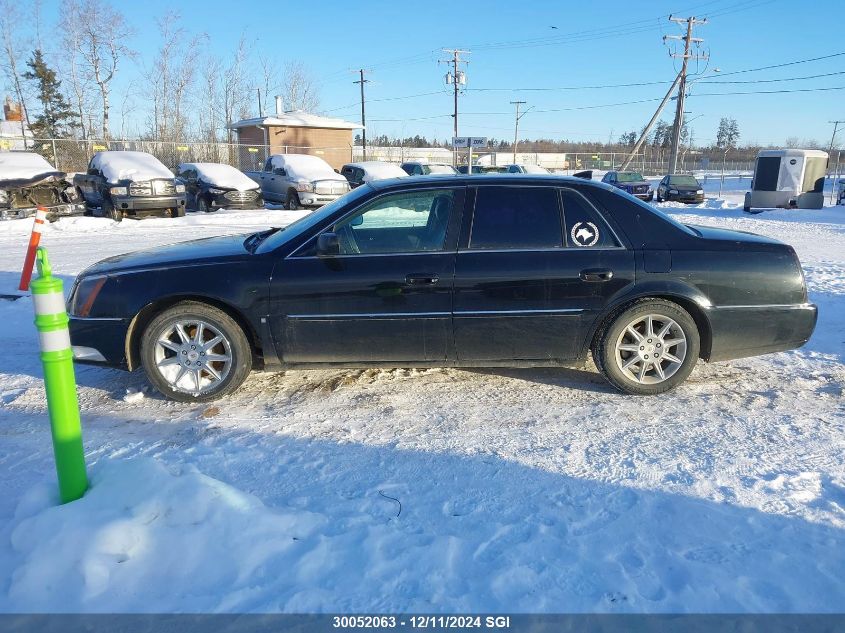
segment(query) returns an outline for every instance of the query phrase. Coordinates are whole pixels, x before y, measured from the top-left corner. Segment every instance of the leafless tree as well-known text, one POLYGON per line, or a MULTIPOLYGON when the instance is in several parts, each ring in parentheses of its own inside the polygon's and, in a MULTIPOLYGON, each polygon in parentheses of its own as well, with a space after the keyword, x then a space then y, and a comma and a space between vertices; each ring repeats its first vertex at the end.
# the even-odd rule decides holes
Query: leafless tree
POLYGON ((179 25, 181 16, 176 12, 168 12, 157 20, 162 40, 158 53, 151 67, 146 74, 148 84, 152 87, 153 107, 152 136, 157 139, 173 141, 185 138, 188 129, 187 110, 188 97, 196 79, 196 68, 204 35, 196 35, 189 38, 188 33, 179 25))
POLYGON ((301 110, 313 112, 319 107, 320 100, 317 85, 313 80, 311 72, 301 60, 296 60, 286 64, 283 83, 283 96, 285 108, 289 110, 301 110))
POLYGON ((92 77, 90 80, 84 71, 85 62, 81 55, 83 39, 82 26, 82 8, 80 0, 67 0, 62 6, 59 22, 59 28, 62 34, 61 42, 65 52, 64 65, 66 76, 66 84, 69 88, 74 106, 79 116, 82 138, 86 139, 90 127, 91 112, 93 108, 93 91, 96 87, 92 77))
POLYGON ((219 140, 218 131, 224 127, 222 111, 220 88, 222 81, 222 64, 219 58, 210 55, 205 58, 201 71, 201 86, 197 96, 201 106, 197 108, 198 114, 200 135, 205 141, 213 143, 219 140))
POLYGON ((84 0, 80 8, 81 33, 80 54, 99 89, 102 102, 102 132, 104 141, 109 139, 110 84, 118 70, 121 60, 135 55, 125 42, 134 34, 132 29, 126 22, 123 15, 111 6, 106 4, 101 0, 84 0))
POLYGON ((23 88, 21 80, 21 74, 18 67, 22 60, 24 44, 19 30, 22 20, 17 4, 9 0, 1 0, 0 5, 0 37, 2 41, 3 56, 2 63, 3 71, 13 88, 22 111, 21 134, 24 139, 24 146, 26 146, 26 124, 28 117, 23 88))
POLYGON ((279 93, 280 87, 278 67, 275 61, 270 57, 260 54, 258 58, 259 65, 260 77, 262 81, 263 97, 263 108, 264 112, 259 112, 259 116, 263 116, 265 112, 269 111, 269 106, 272 97, 279 93))
POLYGON ((232 144, 233 138, 232 130, 228 126, 238 117, 243 117, 248 111, 248 98, 251 83, 249 79, 248 68, 248 46, 245 38, 242 34, 237 48, 233 54, 229 64, 223 70, 221 77, 221 89, 223 98, 222 103, 224 118, 227 130, 227 142, 232 144))

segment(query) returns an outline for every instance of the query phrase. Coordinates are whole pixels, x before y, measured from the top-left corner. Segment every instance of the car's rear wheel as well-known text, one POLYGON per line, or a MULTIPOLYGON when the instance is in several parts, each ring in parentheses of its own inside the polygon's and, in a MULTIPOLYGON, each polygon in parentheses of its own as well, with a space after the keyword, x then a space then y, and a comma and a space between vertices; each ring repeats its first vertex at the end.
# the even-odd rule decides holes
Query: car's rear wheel
POLYGON ((593 355, 596 365, 612 385, 623 392, 636 395, 652 395, 669 391, 684 381, 690 374, 698 359, 700 347, 700 339, 696 323, 687 311, 675 303, 658 299, 649 299, 638 302, 611 318, 597 337, 593 350, 593 355))
POLYGON ((288 193, 286 204, 288 210, 298 210, 302 208, 297 192, 292 191, 288 193))
POLYGON ((249 342, 243 330, 234 319, 220 309, 196 301, 186 301, 175 305, 156 316, 144 330, 141 340, 141 362, 151 383, 165 397, 184 402, 201 402, 213 400, 229 394, 241 385, 251 370, 252 356, 249 342))

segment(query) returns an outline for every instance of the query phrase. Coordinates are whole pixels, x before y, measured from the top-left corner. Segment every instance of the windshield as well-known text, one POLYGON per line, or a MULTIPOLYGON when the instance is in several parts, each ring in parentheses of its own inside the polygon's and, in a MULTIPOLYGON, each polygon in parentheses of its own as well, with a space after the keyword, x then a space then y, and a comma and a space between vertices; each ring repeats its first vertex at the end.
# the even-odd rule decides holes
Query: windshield
POLYGON ((637 172, 619 172, 617 175, 617 181, 622 183, 639 182, 644 180, 641 174, 637 172))
POLYGON ((271 251, 306 232, 320 223, 342 207, 368 195, 373 191, 370 185, 364 185, 354 189, 311 213, 288 225, 284 229, 271 234, 257 247, 257 252, 262 253, 271 251))
POLYGON ((676 185, 683 185, 691 186, 700 187, 700 183, 692 176, 688 175, 674 175, 669 177, 669 184, 676 185))
POLYGON ((452 166, 446 165, 439 165, 433 164, 423 166, 424 173, 429 174, 452 174, 457 172, 452 166))

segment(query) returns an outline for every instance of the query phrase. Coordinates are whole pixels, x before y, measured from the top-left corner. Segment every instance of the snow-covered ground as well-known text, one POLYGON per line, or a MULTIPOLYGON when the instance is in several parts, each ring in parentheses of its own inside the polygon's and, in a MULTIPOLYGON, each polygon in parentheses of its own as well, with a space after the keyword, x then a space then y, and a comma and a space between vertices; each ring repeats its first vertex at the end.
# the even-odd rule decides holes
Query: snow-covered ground
MULTIPOLYGON (((841 612, 845 591, 845 207, 743 215, 738 191, 696 207, 661 205, 682 221, 760 232, 795 245, 804 265, 812 300, 820 305, 819 327, 807 347, 797 351, 715 365, 700 364, 687 383, 663 397, 635 398, 614 393, 595 371, 549 369, 304 371, 252 375, 237 393, 212 405, 172 403, 151 393, 143 376, 87 366, 76 369, 92 488, 79 502, 57 507, 50 438, 30 298, 0 302, 0 488, 0 611, 103 612, 299 611, 841 612)), ((67 278, 108 255, 188 238, 249 231, 293 221, 299 212, 257 211, 114 223, 104 219, 68 218, 46 228, 43 238, 57 273, 67 278)), ((32 220, 0 223, 0 294, 14 291, 32 220)))

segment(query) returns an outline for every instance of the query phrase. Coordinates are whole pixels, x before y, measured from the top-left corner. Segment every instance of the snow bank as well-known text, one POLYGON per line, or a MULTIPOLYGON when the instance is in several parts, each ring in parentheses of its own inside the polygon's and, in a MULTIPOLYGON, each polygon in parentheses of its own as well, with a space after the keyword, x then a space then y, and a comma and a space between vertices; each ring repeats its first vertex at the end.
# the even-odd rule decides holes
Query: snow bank
POLYGON ((56 169, 44 158, 40 154, 29 152, 0 152, 0 181, 17 180, 29 180, 41 175, 46 174, 55 173, 56 169))
POLYGON ((92 166, 100 170, 108 182, 117 183, 122 180, 127 180, 135 182, 159 178, 172 179, 174 174, 152 155, 144 152, 132 151, 103 151, 95 154, 92 160, 92 166))
POLYGON ((230 594, 248 593, 271 560, 279 573, 284 573, 286 558, 301 547, 300 539, 309 536, 324 520, 308 511, 280 512, 270 511, 256 498, 188 467, 174 473, 155 460, 144 458, 127 461, 103 461, 92 471, 92 487, 80 501, 56 506, 53 484, 34 487, 18 504, 10 543, 19 557, 5 600, 0 598, 0 608, 20 612, 53 612, 142 610, 196 612, 217 610, 230 594))
POLYGON ((184 163, 179 165, 179 171, 186 169, 194 169, 198 172, 199 179, 213 186, 241 191, 247 191, 259 188, 259 184, 252 180, 239 170, 229 165, 214 163, 184 163))
POLYGON ((301 154, 272 155, 272 166, 275 168, 284 168, 290 176, 308 181, 323 180, 336 180, 346 182, 346 179, 335 172, 327 162, 316 156, 301 154))

